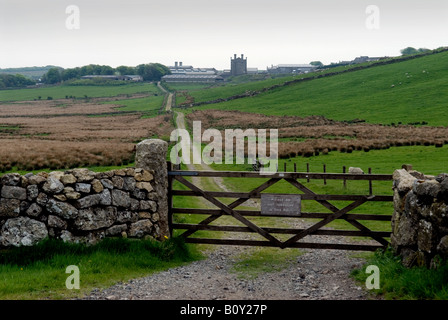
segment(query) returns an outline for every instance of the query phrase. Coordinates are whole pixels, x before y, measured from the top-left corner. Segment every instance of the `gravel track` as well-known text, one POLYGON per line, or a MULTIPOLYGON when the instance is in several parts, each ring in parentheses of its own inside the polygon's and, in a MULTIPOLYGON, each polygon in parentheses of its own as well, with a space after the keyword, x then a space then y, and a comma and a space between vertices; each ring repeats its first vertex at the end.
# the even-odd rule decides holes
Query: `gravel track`
MULTIPOLYGON (((262 273, 255 278, 240 278, 232 269, 235 263, 244 255, 250 255, 255 248, 235 246, 217 246, 206 252, 206 259, 141 278, 118 284, 103 290, 96 289, 82 299, 93 300, 357 300, 376 299, 366 290, 364 285, 355 282, 350 276, 351 271, 362 266, 365 260, 355 257, 354 252, 338 250, 306 249, 299 249, 304 253, 287 265, 280 271, 262 273)), ((335 237, 317 236, 306 237, 311 241, 330 241, 335 242, 335 237)))
MULTIPOLYGON (((236 246, 216 246, 203 253, 208 257, 203 260, 193 262, 187 265, 171 269, 145 277, 118 284, 103 290, 96 289, 82 299, 89 300, 357 300, 374 299, 365 288, 353 280, 350 276, 351 271, 362 266, 364 259, 354 257, 354 252, 340 250, 300 249, 304 253, 287 265, 281 271, 267 272, 259 275, 255 278, 242 278, 232 271, 234 264, 243 256, 248 256, 257 248, 236 246)), ((306 240, 310 242, 345 243, 340 238, 324 236, 307 236, 306 240)), ((291 225, 295 228, 306 228, 310 224, 297 218, 291 225)), ((185 128, 185 122, 183 113, 177 113, 177 128, 185 128)), ((213 178, 214 183, 223 190, 229 191, 220 178, 213 178)), ((212 170, 209 166, 202 165, 200 170, 212 170)), ((188 169, 193 170, 198 169, 191 164, 188 169)), ((200 181, 193 182, 200 187, 200 181)), ((245 205, 257 205, 252 202, 245 205)))

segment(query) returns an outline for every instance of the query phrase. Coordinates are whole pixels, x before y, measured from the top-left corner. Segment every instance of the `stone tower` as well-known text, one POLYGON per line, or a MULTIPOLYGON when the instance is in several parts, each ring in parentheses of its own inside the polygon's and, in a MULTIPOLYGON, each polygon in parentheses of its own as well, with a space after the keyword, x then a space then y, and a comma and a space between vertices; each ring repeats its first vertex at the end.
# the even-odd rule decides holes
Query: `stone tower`
POLYGON ((242 53, 240 58, 236 56, 238 55, 234 54, 234 58, 231 58, 231 74, 232 76, 236 76, 240 75, 247 74, 247 58, 244 58, 244 56, 242 53))

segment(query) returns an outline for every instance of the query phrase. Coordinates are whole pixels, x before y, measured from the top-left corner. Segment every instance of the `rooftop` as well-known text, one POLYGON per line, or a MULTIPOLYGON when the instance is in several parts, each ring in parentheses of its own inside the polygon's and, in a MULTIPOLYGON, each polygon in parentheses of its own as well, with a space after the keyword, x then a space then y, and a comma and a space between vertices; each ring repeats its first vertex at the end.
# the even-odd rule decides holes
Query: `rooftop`
POLYGON ((173 74, 171 75, 166 75, 161 78, 166 79, 185 79, 189 78, 200 79, 214 79, 221 78, 220 76, 216 75, 212 75, 194 74, 173 74))

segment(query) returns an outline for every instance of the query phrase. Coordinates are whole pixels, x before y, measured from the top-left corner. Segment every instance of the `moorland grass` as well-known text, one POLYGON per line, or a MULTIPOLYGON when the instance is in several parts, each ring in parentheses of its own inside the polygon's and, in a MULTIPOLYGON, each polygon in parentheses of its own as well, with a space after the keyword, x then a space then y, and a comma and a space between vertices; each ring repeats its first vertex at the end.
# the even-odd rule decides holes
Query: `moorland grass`
POLYGON ((130 111, 141 112, 148 116, 154 116, 158 115, 158 111, 161 109, 164 99, 164 95, 159 95, 155 96, 151 96, 142 98, 129 99, 112 101, 110 101, 104 103, 119 105, 117 109, 119 111, 130 111))

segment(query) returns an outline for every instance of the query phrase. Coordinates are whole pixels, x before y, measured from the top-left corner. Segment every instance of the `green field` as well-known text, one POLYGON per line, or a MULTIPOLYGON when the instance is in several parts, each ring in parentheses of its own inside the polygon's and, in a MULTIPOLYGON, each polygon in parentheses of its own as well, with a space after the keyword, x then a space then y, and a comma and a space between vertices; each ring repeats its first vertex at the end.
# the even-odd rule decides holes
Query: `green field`
POLYGON ((187 90, 189 91, 207 89, 214 86, 213 85, 204 83, 163 83, 164 87, 168 89, 170 91, 180 91, 187 90))
POLYGON ((279 77, 281 78, 258 81, 254 82, 238 83, 228 83, 228 84, 211 88, 205 90, 197 88, 189 91, 190 95, 194 98, 196 103, 199 102, 210 101, 218 99, 227 98, 232 96, 237 95, 243 94, 248 91, 257 91, 263 88, 273 86, 271 85, 281 84, 288 80, 292 80, 295 78, 292 76, 279 77))
POLYGON ((121 106, 117 109, 120 111, 131 111, 142 112, 149 116, 153 116, 157 114, 157 113, 161 108, 162 104, 164 100, 164 95, 158 95, 156 96, 152 96, 141 98, 118 100, 110 102, 105 102, 108 104, 115 104, 121 106))
MULTIPOLYGON (((355 67, 351 66, 348 66, 346 67, 339 67, 307 74, 295 75, 282 74, 276 75, 263 75, 263 79, 258 75, 243 75, 229 78, 224 84, 219 84, 214 86, 206 85, 182 83, 183 84, 169 84, 168 87, 172 90, 187 90, 194 99, 195 103, 215 100, 220 99, 225 99, 232 96, 244 94, 247 92, 254 92, 269 88, 273 86, 282 85, 286 82, 314 77, 323 74, 346 71, 355 67)), ((370 65, 372 63, 365 63, 364 66, 370 65)))
POLYGON ((0 102, 17 101, 27 101, 42 98, 40 99, 45 100, 49 97, 56 99, 62 99, 69 97, 83 98, 86 96, 90 98, 105 97, 113 97, 121 95, 129 95, 137 93, 143 93, 147 94, 152 93, 160 93, 160 91, 154 83, 134 83, 117 86, 74 86, 66 85, 52 86, 36 88, 18 89, 0 90, 0 102))
MULTIPOLYGON (((384 124, 399 123, 403 124, 426 121, 433 126, 448 126, 448 113, 446 112, 448 104, 448 52, 443 52, 398 63, 373 67, 361 70, 285 86, 254 96, 231 101, 197 107, 195 109, 207 109, 236 110, 273 115, 289 115, 300 116, 321 115, 334 120, 341 120, 363 119, 370 123, 380 123, 384 124)), ((259 88, 263 81, 239 86, 235 88, 229 86, 209 90, 193 91, 190 94, 196 98, 196 102, 240 93, 242 89, 259 88)))

